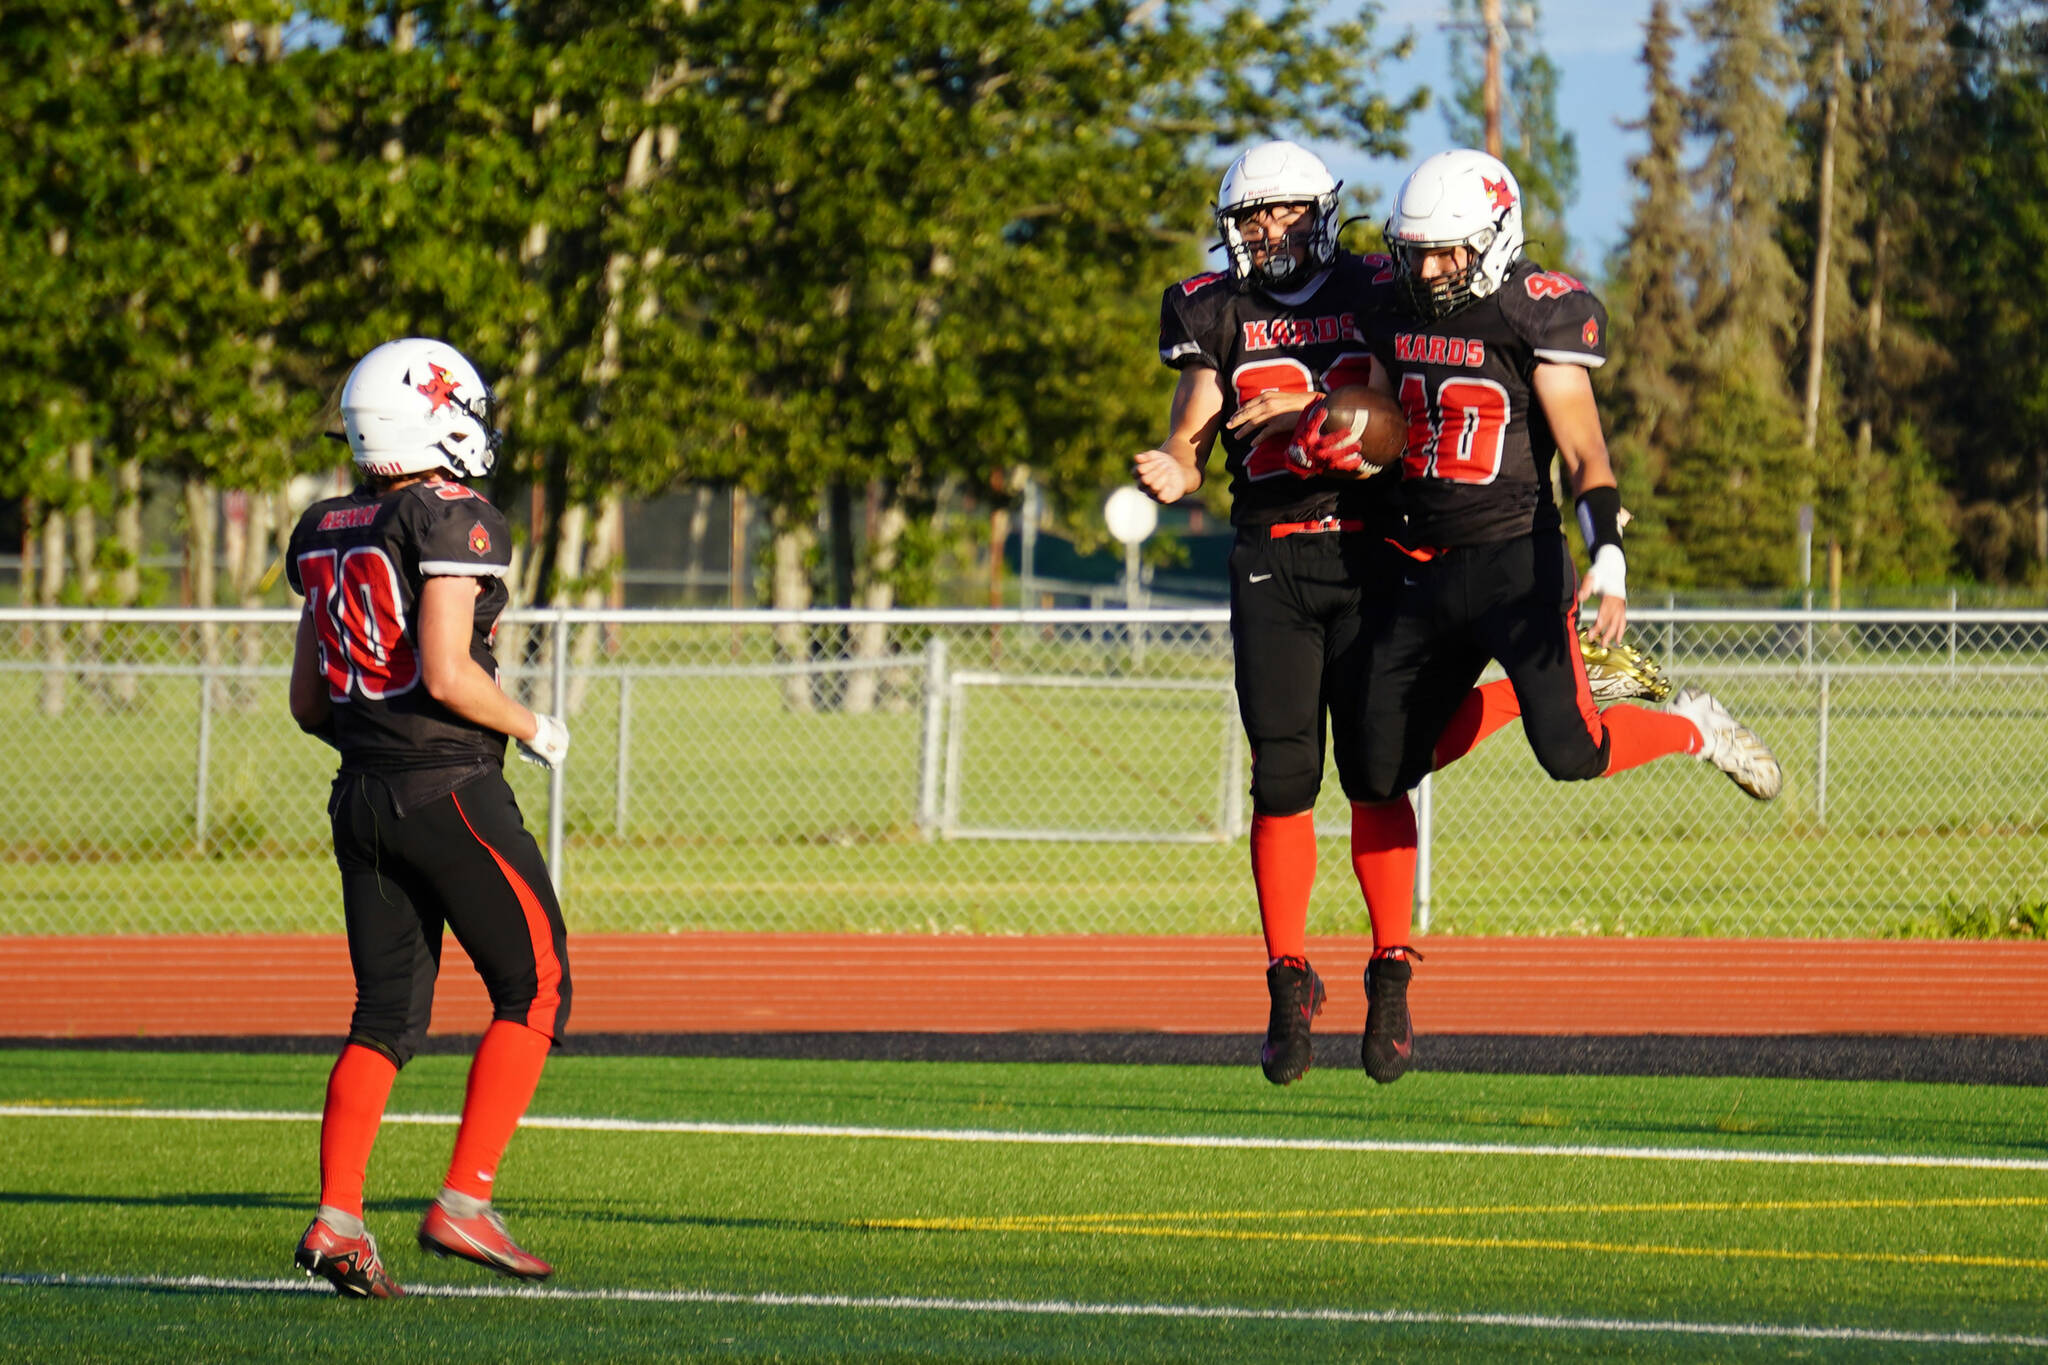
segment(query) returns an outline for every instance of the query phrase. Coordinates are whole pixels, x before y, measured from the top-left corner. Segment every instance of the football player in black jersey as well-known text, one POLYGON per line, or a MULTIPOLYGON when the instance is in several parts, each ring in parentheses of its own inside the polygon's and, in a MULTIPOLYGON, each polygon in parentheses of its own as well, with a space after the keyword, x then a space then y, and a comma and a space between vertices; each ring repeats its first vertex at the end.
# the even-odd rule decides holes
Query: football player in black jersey
MULTIPOLYGON (((1524 258, 1519 186, 1503 162, 1462 148, 1426 159, 1405 180, 1387 228, 1397 306, 1373 314, 1374 384, 1393 386, 1410 422, 1402 470, 1404 564, 1397 607, 1371 642, 1364 698, 1363 818, 1388 833, 1372 859, 1393 871, 1366 881, 1366 889, 1412 887, 1415 845, 1406 795, 1431 768, 1434 748, 1464 694, 1491 660, 1499 660, 1516 695, 1528 740, 1544 770, 1560 781, 1607 776, 1669 754, 1688 753, 1713 762, 1754 798, 1770 800, 1782 785, 1778 764, 1760 740, 1707 694, 1687 688, 1662 712, 1625 704, 1596 710, 1573 626, 1581 603, 1598 598, 1595 638, 1611 645, 1626 628, 1626 587, 1617 492, 1589 376, 1606 358, 1607 315, 1583 283, 1524 258), (1576 576, 1551 487, 1553 458, 1561 461, 1591 560, 1583 580, 1576 576)), ((1364 1062, 1373 1079, 1390 1082, 1407 1069, 1412 1035, 1404 993, 1412 969, 1404 961, 1370 967, 1364 1062)))
MULTIPOLYGON (((1323 393, 1368 380, 1375 368, 1359 303, 1392 282, 1392 260, 1337 250, 1337 184, 1318 157, 1281 140, 1252 147, 1232 165, 1222 181, 1215 212, 1229 268, 1178 282, 1165 290, 1160 322, 1160 358, 1179 372, 1166 443, 1134 457, 1135 478, 1158 501, 1172 503, 1200 489, 1213 442, 1222 437, 1237 536, 1229 567, 1237 696, 1252 755, 1251 859, 1267 952, 1271 1012, 1261 1069, 1277 1085, 1298 1079, 1312 1061, 1311 1023, 1326 994, 1305 956, 1306 921, 1317 857, 1314 812, 1323 772, 1326 710, 1340 779, 1348 795, 1359 795, 1357 685, 1363 674, 1367 615, 1390 596, 1396 568, 1387 542, 1400 528, 1396 470, 1288 458, 1296 415, 1323 393)), ((1465 700, 1465 713, 1448 729, 1438 764, 1450 761, 1514 715, 1511 692, 1498 682, 1465 700)), ((1376 952, 1405 960, 1411 935, 1410 905, 1400 896, 1367 888, 1376 952)), ((1368 859, 1385 836, 1354 821, 1352 861, 1362 880, 1380 867, 1368 859)))
POLYGON ((569 736, 559 719, 533 713, 499 689, 491 641, 506 598, 511 539, 503 516, 460 480, 489 473, 498 447, 490 390, 470 362, 446 342, 413 338, 378 346, 353 369, 340 399, 346 438, 363 482, 347 495, 313 504, 295 527, 285 562, 293 590, 304 597, 289 691, 293 719, 340 751, 329 808, 357 998, 347 1040, 328 1080, 320 1143, 321 1208, 295 1250, 295 1263, 353 1297, 400 1296, 362 1222, 365 1169, 397 1071, 414 1055, 427 1032, 445 925, 475 963, 493 1001, 493 1019, 472 1061, 463 1113, 444 1187, 419 1228, 420 1246, 526 1280, 546 1277, 552 1267, 516 1246, 490 1202, 495 1171, 570 1010, 565 924, 545 864, 501 772, 508 735, 524 756, 552 769, 565 757, 569 736))

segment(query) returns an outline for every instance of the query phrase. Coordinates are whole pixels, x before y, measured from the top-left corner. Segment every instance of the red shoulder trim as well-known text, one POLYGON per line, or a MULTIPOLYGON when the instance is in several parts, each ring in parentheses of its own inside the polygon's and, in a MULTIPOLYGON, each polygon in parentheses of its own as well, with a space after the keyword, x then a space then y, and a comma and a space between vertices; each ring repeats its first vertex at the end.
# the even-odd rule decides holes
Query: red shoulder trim
POLYGON ((1184 295, 1191 295, 1216 282, 1228 278, 1223 272, 1208 272, 1181 281, 1179 286, 1184 295))

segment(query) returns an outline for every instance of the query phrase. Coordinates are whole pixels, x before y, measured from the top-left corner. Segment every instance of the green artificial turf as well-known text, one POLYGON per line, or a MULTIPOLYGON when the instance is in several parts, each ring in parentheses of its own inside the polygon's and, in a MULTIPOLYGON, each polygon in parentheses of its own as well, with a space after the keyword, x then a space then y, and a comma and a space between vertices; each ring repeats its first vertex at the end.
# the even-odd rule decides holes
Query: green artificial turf
MULTIPOLYGON (((2048 1170, 1643 1159, 1535 1147, 2048 1159, 2048 1099, 2035 1089, 1863 1083, 1416 1074, 1382 1089, 1355 1072, 1317 1071, 1281 1092, 1253 1069, 560 1057, 550 1064, 532 1115, 749 1125, 1457 1144, 1454 1151, 1253 1149, 1094 1142, 941 1141, 898 1133, 576 1131, 529 1125, 501 1168, 499 1201, 521 1241, 560 1267, 551 1289, 846 1297, 847 1303, 415 1298, 368 1304, 291 1291, 290 1250, 316 1202, 317 1128, 311 1121, 0 1116, 0 1275, 214 1276, 246 1287, 0 1285, 0 1330, 16 1360, 861 1360, 1522 1359, 1831 1360, 2037 1358, 2043 1346, 1959 1340, 1960 1332, 2039 1338, 2048 1319, 2048 1170), (1937 1334, 1941 1340, 1787 1337, 1786 1328, 1937 1334), (1391 1310, 1437 1317, 1407 1322, 1305 1318, 1391 1310), (1591 1327, 1607 1319, 1672 1324, 1649 1332, 1591 1327), (1765 1335, 1715 1335, 1677 1325, 1755 1328, 1765 1335)), ((18 1051, 0 1054, 0 1104, 109 1110, 165 1108, 307 1113, 319 1107, 327 1061, 316 1057, 18 1051)), ((416 1216, 437 1187, 453 1134, 449 1126, 387 1122, 371 1167, 369 1219, 397 1279, 413 1288, 507 1284, 411 1246, 416 1216)), ((392 1114, 451 1114, 460 1106, 464 1062, 430 1056, 400 1077, 392 1114)))

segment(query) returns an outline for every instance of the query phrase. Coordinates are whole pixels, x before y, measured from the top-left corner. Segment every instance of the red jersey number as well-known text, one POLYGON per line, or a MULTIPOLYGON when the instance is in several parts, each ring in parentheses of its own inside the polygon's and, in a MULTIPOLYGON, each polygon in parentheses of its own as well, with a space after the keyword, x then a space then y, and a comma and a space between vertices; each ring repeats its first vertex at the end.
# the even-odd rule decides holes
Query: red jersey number
POLYGON ((380 546, 357 546, 342 552, 333 549, 303 553, 297 564, 318 635, 321 667, 329 686, 331 700, 341 703, 357 695, 374 701, 409 692, 419 682, 419 665, 400 598, 398 569, 380 546))
MULTIPOLYGON (((1264 392, 1308 393, 1318 391, 1328 393, 1345 386, 1369 382, 1373 361, 1369 352, 1351 352, 1338 356, 1318 379, 1313 380, 1307 367, 1297 360, 1281 359, 1257 362, 1240 367, 1232 376, 1238 407, 1264 392)), ((1247 453, 1243 472, 1246 480, 1256 481, 1292 473, 1285 459, 1292 430, 1265 437, 1247 453)))
POLYGON ((1411 371, 1403 376, 1399 396, 1409 421, 1403 472, 1409 478, 1431 477, 1459 483, 1490 484, 1500 473, 1511 404, 1505 388, 1494 381, 1456 375, 1441 382, 1432 401, 1423 375, 1411 371))

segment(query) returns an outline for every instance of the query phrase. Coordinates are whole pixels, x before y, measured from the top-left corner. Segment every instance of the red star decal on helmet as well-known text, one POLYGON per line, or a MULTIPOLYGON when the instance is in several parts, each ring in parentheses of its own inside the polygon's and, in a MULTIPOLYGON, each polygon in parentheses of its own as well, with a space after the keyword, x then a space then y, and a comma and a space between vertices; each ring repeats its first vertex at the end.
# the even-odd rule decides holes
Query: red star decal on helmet
POLYGON ((1515 197, 1506 179, 1498 180, 1482 177, 1482 185, 1490 198, 1490 206, 1497 210, 1506 210, 1515 206, 1515 197))
POLYGON ((429 363, 433 376, 430 382, 416 385, 418 391, 427 396, 431 402, 430 415, 451 404, 460 383, 451 379, 447 371, 441 366, 429 363))

